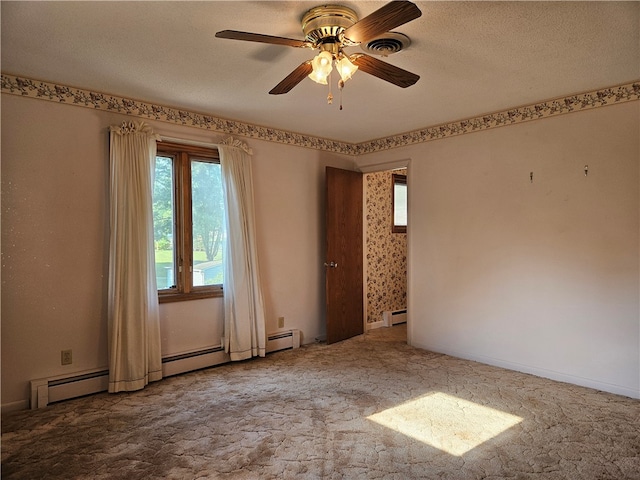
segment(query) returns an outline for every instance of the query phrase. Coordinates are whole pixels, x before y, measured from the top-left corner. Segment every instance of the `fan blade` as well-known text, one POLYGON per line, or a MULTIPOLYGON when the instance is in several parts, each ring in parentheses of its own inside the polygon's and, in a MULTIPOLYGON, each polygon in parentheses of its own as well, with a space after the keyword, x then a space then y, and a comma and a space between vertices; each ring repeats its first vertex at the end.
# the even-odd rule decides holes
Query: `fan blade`
POLYGON ((415 74, 390 64, 368 55, 362 54, 354 54, 349 59, 362 71, 403 88, 409 87, 417 82, 420 77, 415 74))
POLYGON ((301 48, 314 48, 310 43, 305 41, 274 36, 253 33, 230 30, 225 30, 216 33, 214 37, 221 38, 257 42, 271 44, 282 45, 301 48))
POLYGON ((269 94, 278 95, 287 93, 302 81, 307 76, 312 72, 311 59, 301 64, 295 69, 284 79, 269 92, 269 94))
POLYGON ((409 1, 392 1, 369 15, 360 20, 344 31, 344 37, 355 44, 366 42, 390 30, 406 23, 420 17, 422 13, 418 7, 413 3, 409 1))

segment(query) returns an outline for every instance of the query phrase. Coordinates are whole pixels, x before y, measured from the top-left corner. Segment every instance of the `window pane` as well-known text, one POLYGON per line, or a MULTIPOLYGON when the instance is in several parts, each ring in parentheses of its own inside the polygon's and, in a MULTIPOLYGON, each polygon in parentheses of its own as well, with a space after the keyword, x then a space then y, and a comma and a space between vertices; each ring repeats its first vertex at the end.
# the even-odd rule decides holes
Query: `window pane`
POLYGON ((394 182, 394 226, 407 226, 407 186, 405 182, 405 184, 394 182))
POLYGON ((175 234, 174 230, 175 226, 174 217, 175 206, 174 191, 174 178, 173 159, 169 157, 157 156, 156 159, 153 198, 154 239, 157 288, 160 290, 175 287, 175 257, 175 246, 174 242, 175 234))
POLYGON ((192 159, 191 164, 192 196, 193 281, 193 286, 212 285, 221 285, 223 281, 222 250, 224 235, 224 211, 220 164, 192 159))

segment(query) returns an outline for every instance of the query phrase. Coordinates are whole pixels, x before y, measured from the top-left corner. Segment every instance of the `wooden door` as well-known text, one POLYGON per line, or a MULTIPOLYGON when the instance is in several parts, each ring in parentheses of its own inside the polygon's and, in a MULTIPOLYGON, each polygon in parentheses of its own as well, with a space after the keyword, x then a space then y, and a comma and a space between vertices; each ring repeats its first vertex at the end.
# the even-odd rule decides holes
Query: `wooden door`
POLYGON ((363 333, 363 182, 362 173, 326 167, 326 258, 325 262, 326 278, 327 343, 334 343, 363 333))

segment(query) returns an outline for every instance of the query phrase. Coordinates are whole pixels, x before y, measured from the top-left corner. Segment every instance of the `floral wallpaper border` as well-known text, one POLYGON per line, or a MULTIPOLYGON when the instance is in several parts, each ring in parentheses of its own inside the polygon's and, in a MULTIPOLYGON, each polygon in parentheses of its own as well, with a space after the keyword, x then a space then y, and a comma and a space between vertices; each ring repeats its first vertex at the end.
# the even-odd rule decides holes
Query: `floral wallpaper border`
POLYGON ((454 122, 420 129, 409 132, 357 144, 353 144, 224 119, 210 115, 173 108, 62 85, 2 73, 0 79, 1 92, 125 114, 133 116, 263 140, 356 156, 478 131, 579 111, 640 99, 640 80, 636 82, 556 99, 454 122))
POLYGON ((617 103, 621 103, 640 99, 640 81, 628 84, 595 91, 556 99, 463 120, 456 122, 421 129, 355 145, 355 155, 361 155, 389 149, 473 132, 540 119, 567 113, 601 107, 617 103))
POLYGON ((107 111, 176 124, 190 126, 235 135, 345 154, 353 155, 353 148, 352 144, 265 127, 219 118, 214 116, 140 101, 92 91, 10 75, 3 73, 0 78, 2 92, 107 111))

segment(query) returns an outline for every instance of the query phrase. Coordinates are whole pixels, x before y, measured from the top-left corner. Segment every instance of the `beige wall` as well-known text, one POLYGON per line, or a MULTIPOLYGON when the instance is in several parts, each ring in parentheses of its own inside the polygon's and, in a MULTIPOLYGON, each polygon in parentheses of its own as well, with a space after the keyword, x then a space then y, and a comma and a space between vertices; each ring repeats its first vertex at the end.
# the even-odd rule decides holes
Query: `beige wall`
MULTIPOLYGON (((357 158, 360 166, 409 159, 408 297, 410 342, 414 345, 640 398, 640 174, 640 102, 631 102, 382 152, 357 158), (582 171, 585 164, 591 169, 587 178, 582 171), (534 184, 529 183, 529 172, 534 171, 534 184)), ((2 406, 26 406, 29 380, 106 366, 106 293, 108 185, 108 126, 131 118, 121 115, 2 94, 2 406), (60 349, 73 349, 74 365, 60 367, 60 349)), ((287 328, 300 328, 305 342, 324 332, 323 191, 325 165, 352 168, 352 159, 302 148, 248 140, 255 153, 253 159, 262 273, 265 284, 268 331, 275 331, 277 316, 285 316, 287 328)), ((162 306, 162 348, 165 355, 217 344, 221 333, 221 302, 215 299, 162 306)), ((194 140, 217 141, 221 136, 197 129, 153 122, 158 133, 194 140)))
POLYGON ((393 233, 391 227, 393 219, 392 186, 392 173, 406 174, 406 169, 394 171, 383 171, 364 174, 365 198, 365 249, 366 283, 366 320, 369 325, 382 321, 383 311, 392 311, 406 308, 407 264, 407 248, 406 233, 393 233))
POLYGON ((357 158, 361 166, 409 158, 409 267, 408 304, 410 342, 415 346, 640 398, 640 272, 639 268, 640 190, 640 102, 633 102, 425 143, 357 158), (589 165, 589 176, 584 177, 584 166, 589 165), (534 171, 534 183, 530 183, 529 172, 534 171))
MULTIPOLYGON (((2 406, 8 408, 27 407, 29 380, 107 367, 106 291, 108 252, 108 127, 133 118, 117 114, 2 94, 2 406), (73 365, 60 366, 60 351, 64 349, 73 349, 73 365)), ((247 139, 254 152, 253 161, 259 253, 264 282, 268 333, 277 331, 277 317, 285 316, 285 329, 301 329, 304 343, 324 333, 324 271, 322 267, 324 247, 324 166, 354 168, 350 158, 309 149, 247 139)), ((161 305, 162 353, 168 355, 220 344, 222 329, 222 303, 220 298, 161 305)), ((150 121, 157 133, 192 140, 210 142, 220 141, 223 135, 197 129, 150 121)))

